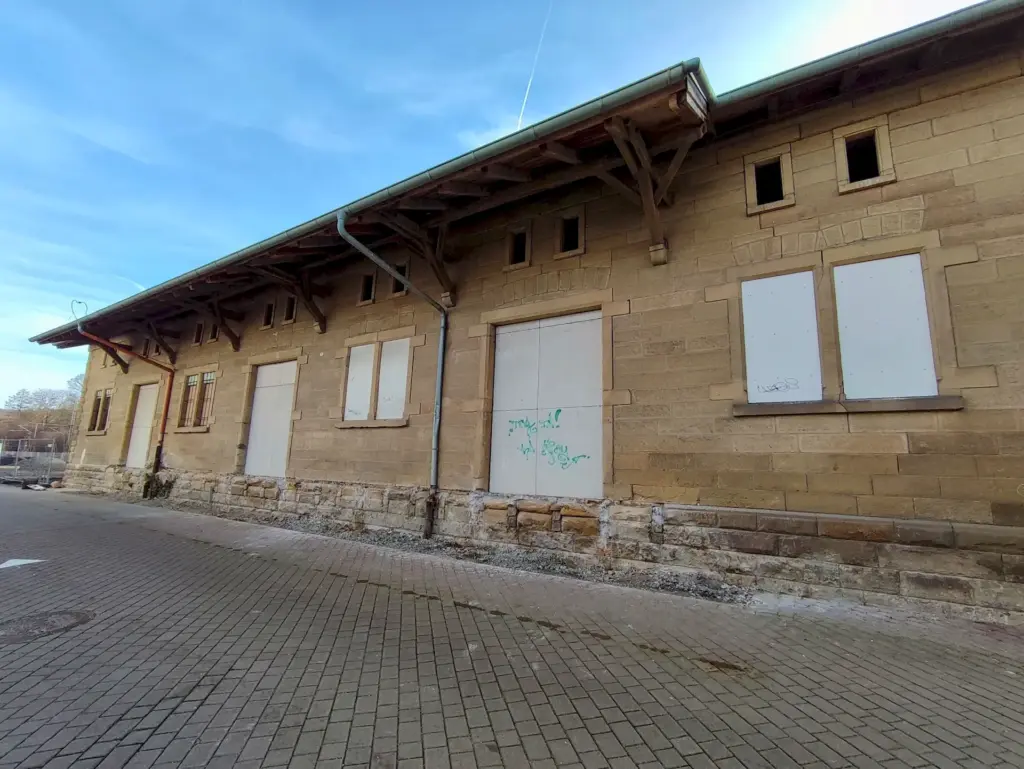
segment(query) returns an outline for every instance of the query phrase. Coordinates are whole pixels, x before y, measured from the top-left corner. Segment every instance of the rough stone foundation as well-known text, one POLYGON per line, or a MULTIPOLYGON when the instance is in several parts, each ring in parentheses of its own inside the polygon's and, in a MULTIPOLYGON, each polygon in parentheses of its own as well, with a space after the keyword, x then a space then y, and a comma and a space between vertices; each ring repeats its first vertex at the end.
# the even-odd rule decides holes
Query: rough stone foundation
MULTIPOLYGON (((583 554, 599 560, 655 564, 713 574, 730 583, 771 592, 821 598, 837 598, 875 604, 911 604, 988 621, 1024 623, 1024 528, 982 524, 646 503, 503 497, 485 493, 447 490, 440 492, 434 534, 461 541, 491 542, 583 554)), ((139 499, 147 484, 172 503, 230 518, 239 517, 277 523, 313 515, 343 529, 384 528, 421 532, 428 496, 427 488, 284 479, 278 480, 163 470, 154 481, 143 471, 112 467, 75 467, 65 476, 69 488, 139 499)))

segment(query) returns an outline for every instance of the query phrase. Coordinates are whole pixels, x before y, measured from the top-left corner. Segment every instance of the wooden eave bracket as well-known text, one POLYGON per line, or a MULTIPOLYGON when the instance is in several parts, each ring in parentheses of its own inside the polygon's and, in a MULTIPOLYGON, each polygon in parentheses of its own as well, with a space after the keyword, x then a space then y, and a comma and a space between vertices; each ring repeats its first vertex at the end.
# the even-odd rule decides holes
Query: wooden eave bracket
POLYGON ((666 202, 669 189, 675 179, 692 144, 704 135, 705 129, 704 125, 687 132, 681 139, 668 166, 661 170, 655 166, 653 157, 642 135, 634 123, 617 115, 605 123, 605 129, 612 138, 635 184, 635 189, 608 172, 598 177, 633 203, 640 202, 650 239, 649 249, 652 265, 660 265, 668 262, 668 245, 661 217, 660 207, 666 202))
POLYGON ((313 317, 318 333, 325 333, 327 329, 327 321, 326 316, 316 302, 315 297, 329 295, 330 289, 326 286, 312 283, 308 272, 303 272, 301 276, 296 276, 272 266, 256 267, 259 272, 274 281, 289 288, 298 298, 313 317))
POLYGON ((153 322, 147 324, 148 333, 159 346, 163 350, 167 353, 168 359, 172 366, 175 364, 177 359, 177 351, 167 340, 168 332, 162 332, 153 322))
POLYGON ((119 356, 117 349, 111 346, 89 339, 90 342, 98 345, 114 362, 121 369, 122 373, 128 373, 129 363, 119 356))
POLYGON ((431 232, 402 213, 396 212, 382 212, 376 216, 381 223, 393 230, 406 245, 417 255, 423 258, 427 263, 442 289, 441 304, 448 308, 455 307, 456 285, 447 270, 444 259, 444 255, 447 225, 442 223, 431 232))
POLYGON ((233 315, 238 315, 223 308, 216 302, 209 303, 209 310, 217 322, 219 330, 228 339, 234 352, 240 351, 240 334, 234 331, 230 326, 228 322, 231 318, 229 311, 233 315))

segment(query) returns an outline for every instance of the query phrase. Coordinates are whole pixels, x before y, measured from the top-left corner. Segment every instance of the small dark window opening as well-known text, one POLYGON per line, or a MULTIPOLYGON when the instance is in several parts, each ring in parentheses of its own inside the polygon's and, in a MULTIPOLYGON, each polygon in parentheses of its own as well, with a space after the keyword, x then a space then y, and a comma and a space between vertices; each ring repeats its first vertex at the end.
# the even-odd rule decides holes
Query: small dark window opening
POLYGON ((757 204, 762 205, 784 200, 783 179, 782 175, 781 158, 777 158, 756 166, 754 170, 757 204))
MULTIPOLYGON (((402 282, 395 278, 392 278, 392 293, 395 294, 401 293, 406 291, 406 286, 402 282)), ((394 268, 397 273, 403 277, 408 277, 408 265, 403 263, 395 265, 394 268)))
POLYGON ((219 337, 219 325, 215 323, 211 324, 211 325, 208 337, 208 341, 212 342, 216 341, 219 337))
POLYGON ((375 276, 372 274, 366 274, 362 276, 360 288, 359 301, 362 302, 371 302, 374 297, 375 276))
POLYGON ((264 328, 272 326, 274 322, 275 310, 275 304, 272 302, 268 302, 264 308, 262 325, 264 328))
POLYGON ((196 324, 194 333, 193 342, 195 344, 200 344, 203 342, 204 334, 204 324, 200 322, 196 324))
POLYGON ((153 357, 159 357, 161 354, 161 349, 159 345, 160 344, 154 344, 153 349, 153 357))
POLYGON ((577 215, 570 217, 566 217, 561 220, 560 245, 560 252, 564 253, 577 250, 580 246, 580 219, 577 215))
POLYGON ((295 320, 296 316, 296 297, 290 295, 286 300, 283 319, 284 322, 291 322, 295 320))
POLYGON ((527 233, 523 230, 512 233, 510 248, 509 263, 514 265, 527 263, 527 233))
POLYGON ((143 357, 150 357, 150 341, 148 338, 143 341, 142 352, 143 357))
POLYGON ((867 134, 846 138, 846 150, 849 181, 852 183, 877 178, 880 174, 875 132, 873 131, 867 134))

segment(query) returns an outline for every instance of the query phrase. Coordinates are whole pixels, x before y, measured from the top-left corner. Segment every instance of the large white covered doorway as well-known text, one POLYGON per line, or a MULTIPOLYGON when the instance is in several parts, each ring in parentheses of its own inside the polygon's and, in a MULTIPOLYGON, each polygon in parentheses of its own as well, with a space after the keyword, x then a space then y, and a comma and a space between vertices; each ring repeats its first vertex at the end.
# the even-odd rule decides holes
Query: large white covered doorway
POLYGON ((491 492, 596 498, 603 497, 602 426, 602 354, 601 311, 596 311, 498 327, 496 331, 490 473, 491 492))
POLYGON ((285 476, 290 437, 297 366, 296 361, 259 366, 256 373, 246 453, 245 474, 250 475, 280 477, 285 476))
POLYGON ((138 388, 132 420, 132 424, 125 464, 129 468, 142 468, 146 466, 148 458, 159 386, 155 384, 147 384, 138 388))

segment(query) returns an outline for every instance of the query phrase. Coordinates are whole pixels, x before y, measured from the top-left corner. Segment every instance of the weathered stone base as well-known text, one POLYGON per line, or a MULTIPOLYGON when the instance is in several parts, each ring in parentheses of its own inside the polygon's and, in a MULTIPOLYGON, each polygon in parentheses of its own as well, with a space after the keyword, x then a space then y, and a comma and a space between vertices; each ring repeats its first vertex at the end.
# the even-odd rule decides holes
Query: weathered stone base
MULTIPOLYGON (((485 493, 447 490, 439 493, 434 534, 461 541, 485 541, 583 554, 606 563, 616 561, 653 564, 714 574, 728 582, 770 592, 889 605, 914 605, 991 621, 1024 623, 1024 528, 948 522, 625 502, 500 497, 485 493)), ((75 467, 64 477, 69 488, 139 499, 148 482, 151 494, 176 504, 228 517, 278 523, 311 515, 339 529, 385 528, 421 532, 429 495, 427 488, 286 479, 278 480, 166 470, 149 479, 144 471, 112 467, 75 467)))

